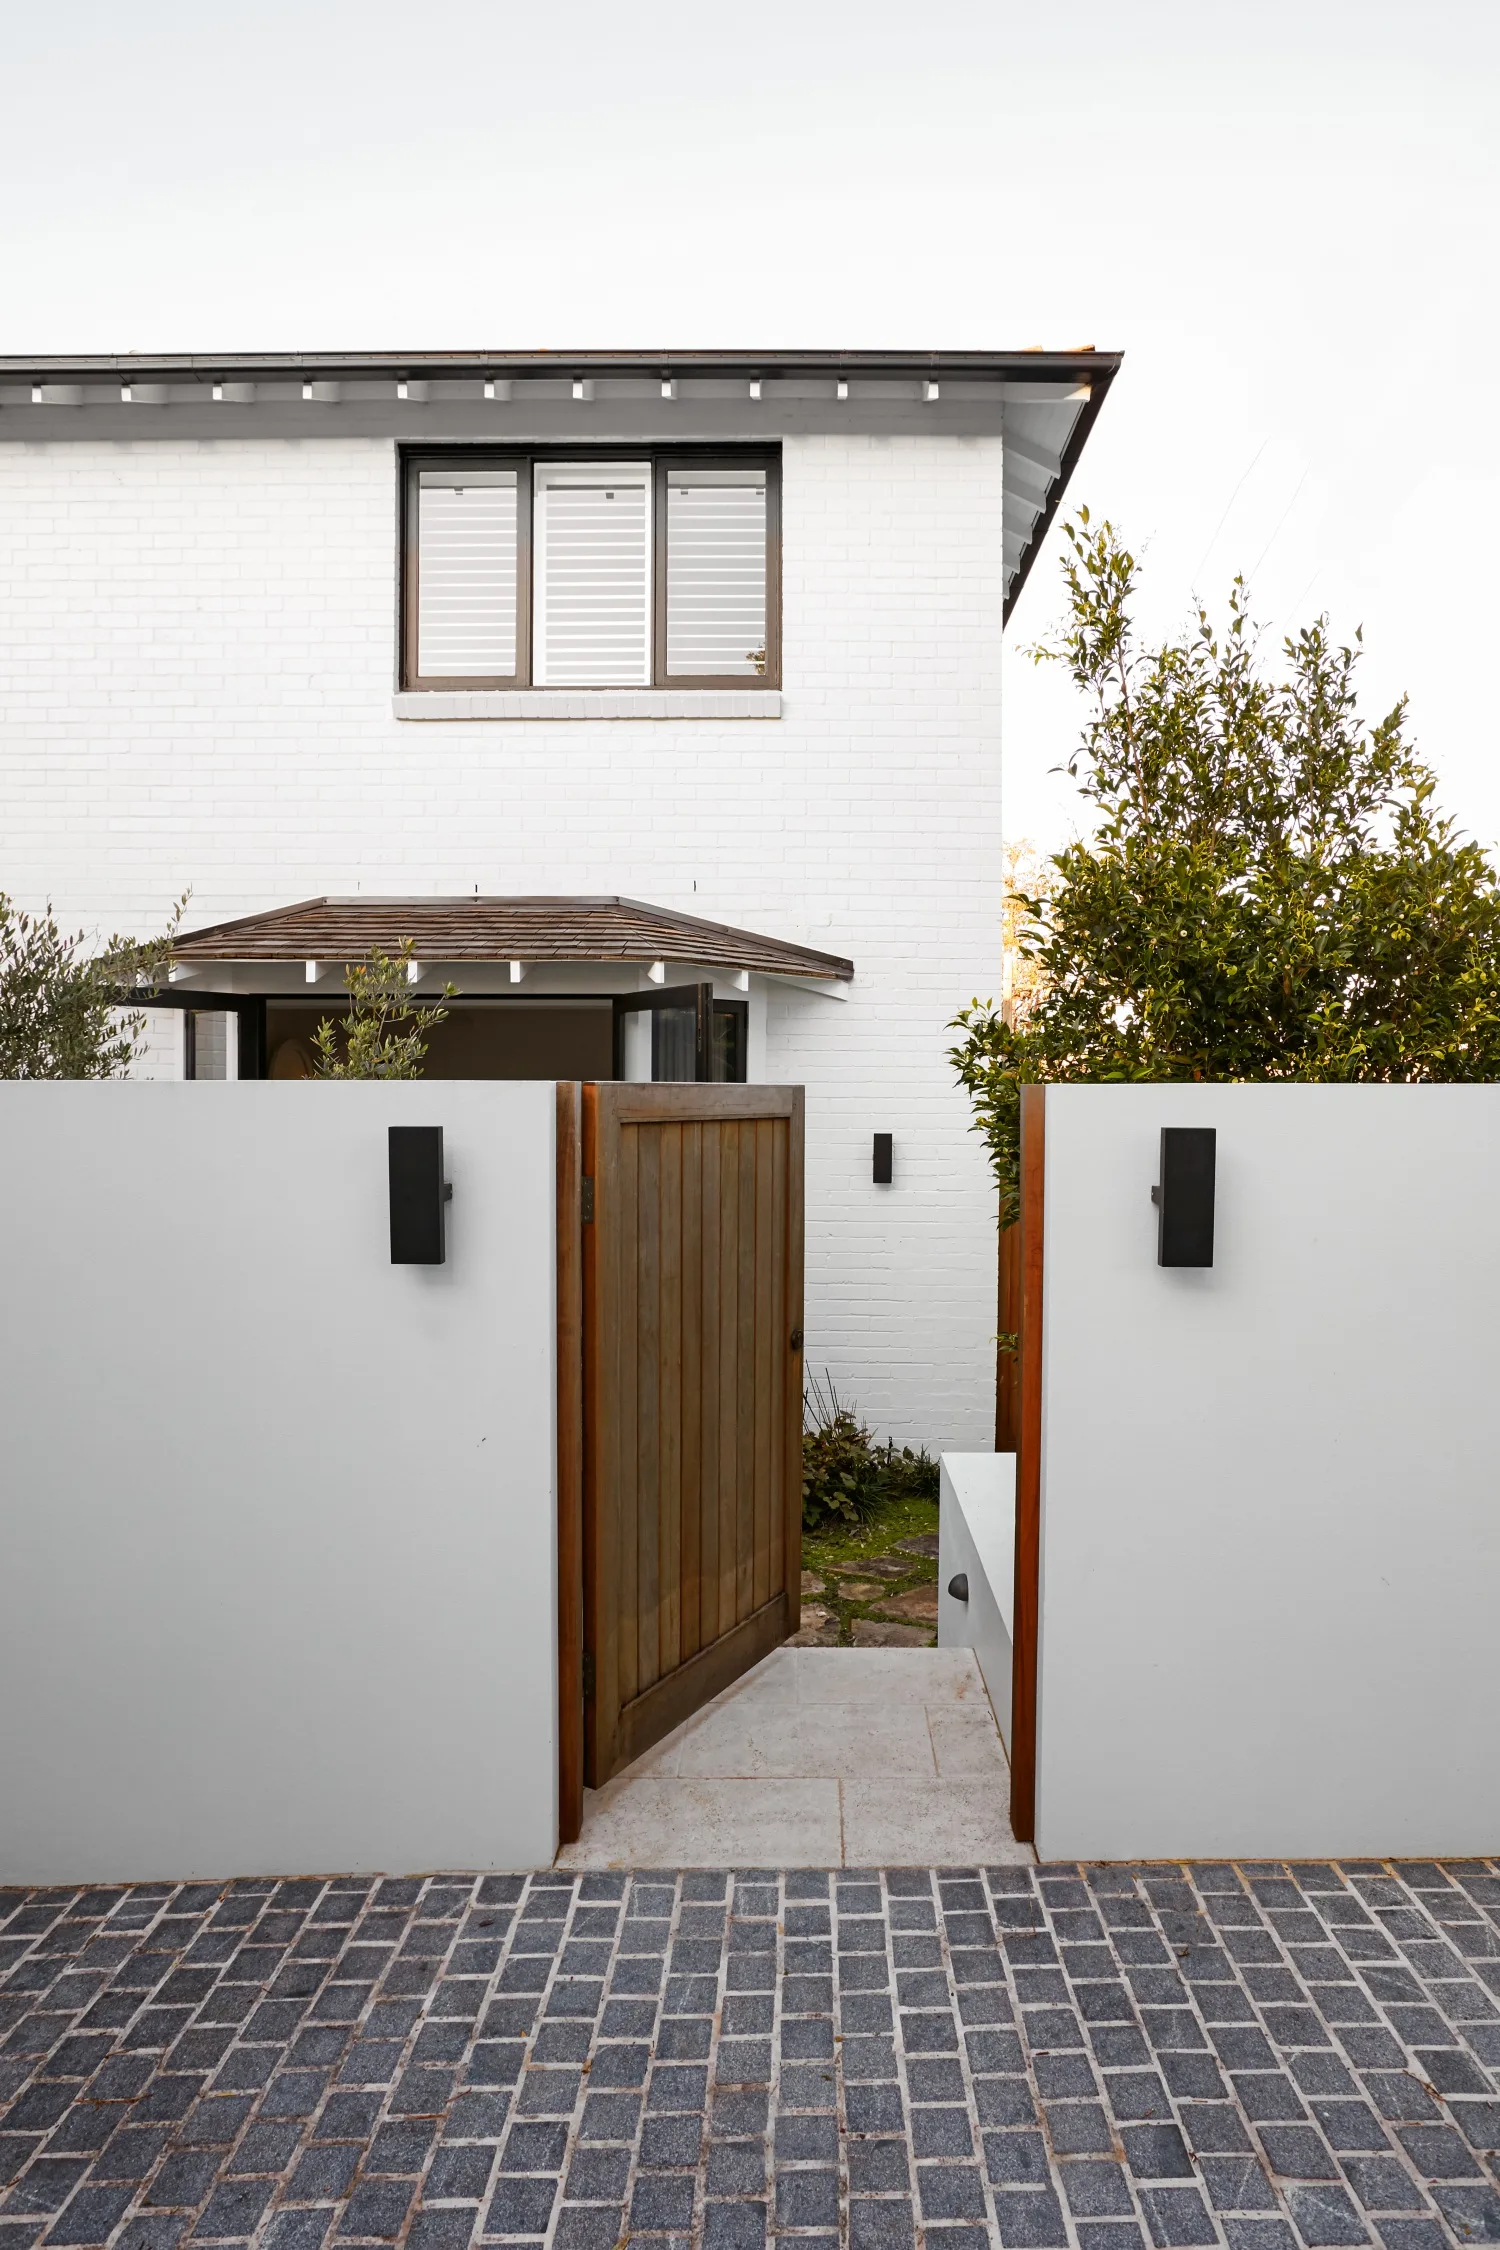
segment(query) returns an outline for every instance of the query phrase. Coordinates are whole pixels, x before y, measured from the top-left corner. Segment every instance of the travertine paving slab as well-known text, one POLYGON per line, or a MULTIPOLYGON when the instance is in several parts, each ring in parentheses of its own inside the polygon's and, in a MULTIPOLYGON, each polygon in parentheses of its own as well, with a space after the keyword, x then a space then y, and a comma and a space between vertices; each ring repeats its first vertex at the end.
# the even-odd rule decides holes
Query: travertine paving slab
POLYGON ((838 1780, 896 1774, 935 1779, 937 1773, 926 1712, 922 1706, 898 1704, 882 1715, 877 1727, 864 1706, 831 1705, 766 1710, 745 1715, 738 1709, 710 1715, 687 1731, 678 1748, 676 1773, 687 1775, 803 1777, 838 1780))
POLYGON ((972 1651, 955 1649, 812 1649, 783 1646, 599 1791, 586 1793, 583 1833, 558 1859, 570 1867, 708 1867, 750 1855, 793 1866, 983 1860, 1031 1862, 1034 1854, 1013 1842, 1008 1819, 1009 1777, 1004 1752, 972 1651))
POLYGON ((852 1865, 945 1864, 978 1857, 1001 1864, 1031 1865, 1035 1857, 1029 1846, 1016 1843, 1007 1817, 1008 1779, 1002 1762, 999 1772, 985 1778, 849 1779, 841 1785, 845 1861, 852 1865))
POLYGON ((1005 1751, 988 1702, 981 1705, 929 1706, 925 1712, 937 1776, 946 1779, 990 1779, 1008 1798, 1009 1772, 1005 1751))
POLYGON ((585 1832, 579 1843, 559 1853, 559 1865, 591 1867, 712 1866, 764 1857, 792 1866, 837 1864, 842 1856, 838 1781, 824 1778, 743 1778, 637 1776, 634 1770, 590 1794, 585 1832))
POLYGON ((973 1651, 955 1648, 802 1650, 790 1652, 796 1659, 797 1699, 803 1703, 861 1703, 877 1707, 898 1701, 921 1703, 988 1701, 973 1651))
POLYGON ((707 1708, 717 1709, 737 1705, 778 1703, 795 1704, 799 1699, 801 1652, 788 1644, 777 1648, 760 1663, 729 1686, 707 1708))
POLYGON ((761 2250, 772 2235, 809 2250, 1054 2250, 1436 2249, 1500 2239, 1500 1872, 1494 1861, 781 1870, 288 1879, 0 1893, 0 2249, 264 2249, 533 2250, 761 2250))

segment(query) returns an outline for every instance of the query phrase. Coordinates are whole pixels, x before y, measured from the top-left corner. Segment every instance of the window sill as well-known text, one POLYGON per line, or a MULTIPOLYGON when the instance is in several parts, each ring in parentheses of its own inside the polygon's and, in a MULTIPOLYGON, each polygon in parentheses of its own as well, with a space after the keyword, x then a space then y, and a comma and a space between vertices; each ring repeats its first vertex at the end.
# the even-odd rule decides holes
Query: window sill
POLYGON ((620 689, 534 689, 450 691, 398 691, 393 698, 394 715, 400 720, 587 720, 778 719, 781 715, 781 691, 763 688, 709 690, 624 688, 620 689))

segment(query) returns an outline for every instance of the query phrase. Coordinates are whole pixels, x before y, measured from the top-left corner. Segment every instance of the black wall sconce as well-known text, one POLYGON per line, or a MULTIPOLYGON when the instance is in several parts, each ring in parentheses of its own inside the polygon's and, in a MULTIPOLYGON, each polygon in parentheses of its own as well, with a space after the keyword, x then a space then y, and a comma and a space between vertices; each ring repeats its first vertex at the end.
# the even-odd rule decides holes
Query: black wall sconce
POLYGON ((893 1136, 889 1133, 875 1133, 873 1137, 873 1165, 872 1176, 874 1184, 890 1185, 893 1179, 893 1136))
POLYGON ((392 1263, 441 1264, 445 1262, 445 1205, 453 1192, 444 1178, 443 1130, 440 1126, 406 1127, 391 1126, 388 1137, 390 1255, 392 1263))
POLYGON ((1158 1209, 1158 1265, 1165 1267, 1207 1268, 1214 1264, 1216 1128, 1162 1128, 1160 1138, 1159 1183, 1151 1192, 1158 1209))

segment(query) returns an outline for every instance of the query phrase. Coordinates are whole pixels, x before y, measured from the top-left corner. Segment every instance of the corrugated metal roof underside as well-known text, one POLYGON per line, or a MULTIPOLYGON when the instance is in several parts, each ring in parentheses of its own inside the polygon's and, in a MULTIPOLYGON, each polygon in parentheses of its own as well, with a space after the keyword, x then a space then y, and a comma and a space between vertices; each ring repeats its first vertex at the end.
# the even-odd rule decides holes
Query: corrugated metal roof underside
POLYGON ((1089 398, 1060 393, 1051 402, 1023 404, 1007 402, 1003 412, 1004 473, 1004 552, 1007 613, 1013 602, 1066 485, 1089 398))
POLYGON ((375 948, 393 956, 410 939, 417 959, 432 962, 678 962, 812 979, 848 980, 854 972, 851 960, 622 897, 566 897, 342 899, 323 897, 188 933, 175 941, 174 954, 185 963, 356 961, 375 948))

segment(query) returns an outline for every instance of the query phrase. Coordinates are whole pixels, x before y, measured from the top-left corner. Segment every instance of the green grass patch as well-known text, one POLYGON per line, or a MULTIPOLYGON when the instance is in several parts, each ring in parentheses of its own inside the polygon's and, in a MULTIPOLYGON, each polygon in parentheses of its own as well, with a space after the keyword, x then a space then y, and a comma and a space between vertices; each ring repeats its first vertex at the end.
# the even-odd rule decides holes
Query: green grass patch
MULTIPOLYGON (((897 1542, 904 1538, 938 1532, 939 1506, 936 1499, 911 1496, 885 1502, 867 1524, 854 1526, 833 1523, 815 1533, 804 1529, 802 1547, 803 1569, 814 1571, 830 1569, 896 1550, 897 1542)), ((909 1557, 914 1575, 936 1577, 936 1562, 916 1555, 909 1557)))
MULTIPOLYGON (((937 1576, 936 1558, 900 1552, 899 1540, 938 1531, 939 1509, 936 1500, 917 1495, 885 1500, 869 1523, 862 1526, 831 1525, 816 1533, 803 1532, 802 1571, 821 1582, 821 1590, 804 1593, 804 1602, 821 1602, 836 1620, 839 1646, 852 1646, 855 1619, 884 1617, 893 1599, 915 1586, 933 1583, 937 1576), (881 1582, 876 1593, 857 1600, 846 1598, 837 1571, 858 1571, 860 1564, 889 1555, 907 1565, 900 1577, 881 1582)), ((926 1628, 930 1642, 936 1642, 935 1629, 926 1628)), ((905 1619, 907 1623, 923 1626, 921 1620, 905 1619)))

